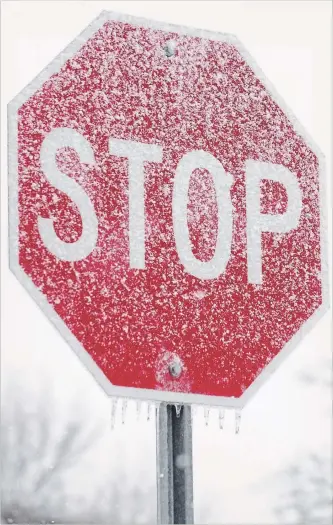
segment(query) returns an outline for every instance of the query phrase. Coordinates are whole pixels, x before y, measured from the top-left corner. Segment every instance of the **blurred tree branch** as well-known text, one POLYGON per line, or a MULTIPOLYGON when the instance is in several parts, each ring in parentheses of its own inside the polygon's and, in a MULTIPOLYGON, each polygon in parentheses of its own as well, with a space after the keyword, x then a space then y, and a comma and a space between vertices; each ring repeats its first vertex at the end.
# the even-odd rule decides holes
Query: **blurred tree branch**
POLYGON ((281 496, 282 503, 276 507, 276 513, 282 523, 300 524, 309 525, 330 525, 332 522, 332 493, 331 464, 328 458, 324 459, 316 455, 311 455, 299 465, 290 466, 287 470, 280 475, 280 479, 283 489, 281 496))
MULTIPOLYGON (((104 475, 96 487, 96 481, 92 481, 92 491, 75 496, 68 493, 68 475, 78 464, 83 455, 94 445, 105 430, 96 425, 87 424, 85 418, 76 407, 68 409, 65 416, 59 412, 57 400, 52 397, 50 388, 45 389, 34 398, 22 388, 10 382, 8 389, 2 397, 1 440, 1 523, 22 524, 37 524, 70 523, 75 524, 154 523, 156 514, 156 492, 155 485, 150 483, 145 472, 140 472, 135 482, 132 473, 126 475, 120 465, 104 475)), ((116 453, 121 458, 123 452, 119 443, 116 453)))
POLYGON ((29 396, 24 395, 23 389, 12 385, 9 391, 2 398, 3 404, 1 413, 1 513, 3 521, 9 523, 30 523, 43 517, 58 514, 65 498, 64 475, 72 467, 77 459, 84 454, 96 440, 99 432, 97 427, 89 428, 76 409, 66 416, 71 419, 63 421, 61 426, 57 431, 55 403, 52 398, 49 390, 42 392, 38 399, 37 410, 31 411, 28 407, 29 396))

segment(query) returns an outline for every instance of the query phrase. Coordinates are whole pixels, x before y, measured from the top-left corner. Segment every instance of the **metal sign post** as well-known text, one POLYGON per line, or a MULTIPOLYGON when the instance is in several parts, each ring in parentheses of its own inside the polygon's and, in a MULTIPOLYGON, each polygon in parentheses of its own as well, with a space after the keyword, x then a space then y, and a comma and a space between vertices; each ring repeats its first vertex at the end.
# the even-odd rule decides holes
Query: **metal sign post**
POLYGON ((161 404, 156 413, 157 476, 157 511, 159 524, 194 524, 193 505, 193 470, 192 447, 192 429, 191 406, 187 405, 180 405, 179 408, 172 405, 161 404))

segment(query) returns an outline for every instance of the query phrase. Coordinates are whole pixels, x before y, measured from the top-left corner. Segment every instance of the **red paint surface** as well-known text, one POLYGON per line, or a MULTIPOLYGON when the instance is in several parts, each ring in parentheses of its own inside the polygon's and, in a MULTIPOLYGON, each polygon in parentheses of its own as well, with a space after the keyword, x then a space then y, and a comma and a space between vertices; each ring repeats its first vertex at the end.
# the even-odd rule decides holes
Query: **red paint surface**
MULTIPOLYGON (((239 397, 321 303, 318 161, 234 47, 226 43, 173 34, 109 21, 57 73, 19 109, 19 263, 112 383, 124 386, 239 397), (175 169, 181 157, 193 149, 202 149, 214 155, 235 180, 231 193, 234 210, 232 253, 225 273, 215 280, 202 281, 186 273, 179 260, 173 235, 171 199, 175 169), (303 198, 303 207, 298 229, 284 235, 262 234, 263 266, 263 286, 247 284, 245 192, 244 166, 247 158, 284 165, 297 175, 303 198), (58 166, 80 183, 92 200, 99 220, 98 246, 85 260, 73 263, 59 261, 43 245, 37 227, 37 216, 54 218, 57 233, 63 241, 74 242, 81 234, 81 220, 77 209, 66 196, 49 185, 40 168, 40 149, 44 136, 55 127, 70 127, 80 132, 93 145, 96 167, 81 166, 73 150, 58 151, 58 166), (163 149, 163 164, 145 164, 146 239, 146 270, 129 270, 128 225, 128 184, 127 161, 108 154, 109 136, 160 145, 163 149), (167 371, 164 358, 167 351, 176 352, 186 368, 179 379, 172 379, 167 371), (177 41, 176 54, 170 58, 165 57, 163 46, 170 37, 177 41)), ((194 255, 207 261, 213 255, 216 237, 216 204, 211 175, 199 170, 193 174, 189 194, 188 218, 194 255)), ((280 185, 264 181, 262 185, 262 212, 280 213, 286 210, 286 192, 280 185)))

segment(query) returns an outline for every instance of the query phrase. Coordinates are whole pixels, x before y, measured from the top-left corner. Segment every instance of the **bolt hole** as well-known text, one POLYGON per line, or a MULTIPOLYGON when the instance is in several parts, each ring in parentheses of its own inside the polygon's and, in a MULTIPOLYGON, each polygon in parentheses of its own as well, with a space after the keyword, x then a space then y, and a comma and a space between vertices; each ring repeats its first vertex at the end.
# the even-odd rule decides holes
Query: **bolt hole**
POLYGON ((168 58, 174 56, 176 48, 176 42, 173 40, 168 40, 165 44, 163 48, 166 56, 168 58))

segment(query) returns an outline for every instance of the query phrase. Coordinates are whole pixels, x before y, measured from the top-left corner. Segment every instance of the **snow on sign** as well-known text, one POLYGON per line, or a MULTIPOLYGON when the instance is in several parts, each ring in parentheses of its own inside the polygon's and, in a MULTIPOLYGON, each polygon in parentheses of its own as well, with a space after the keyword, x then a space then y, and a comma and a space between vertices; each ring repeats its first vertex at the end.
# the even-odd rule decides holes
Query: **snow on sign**
POLYGON ((85 31, 9 104, 10 150, 10 267, 109 395, 188 403, 201 403, 241 407, 326 308, 324 226, 322 214, 323 175, 322 156, 281 101, 236 37, 175 26, 104 12, 85 31))

